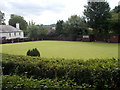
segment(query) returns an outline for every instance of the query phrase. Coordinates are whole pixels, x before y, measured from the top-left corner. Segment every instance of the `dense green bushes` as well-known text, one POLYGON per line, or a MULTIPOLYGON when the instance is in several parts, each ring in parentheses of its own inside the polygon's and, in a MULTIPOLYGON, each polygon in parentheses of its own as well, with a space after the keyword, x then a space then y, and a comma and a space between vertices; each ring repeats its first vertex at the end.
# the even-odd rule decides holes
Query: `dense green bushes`
POLYGON ((9 55, 3 54, 3 66, 2 64, 3 70, 3 74, 5 75, 9 75, 9 74, 13 75, 15 74, 20 75, 24 75, 28 77, 28 78, 32 77, 34 79, 40 79, 40 78, 44 79, 48 78, 54 80, 52 79, 63 80, 67 80, 65 81, 72 80, 78 86, 87 85, 84 87, 95 88, 120 88, 120 69, 118 66, 118 59, 113 59, 115 58, 109 59, 90 59, 85 61, 77 59, 71 59, 71 60, 60 58, 62 59, 54 58, 56 59, 52 58, 49 59, 45 58, 34 57, 24 56, 19 56, 9 55))
POLYGON ((8 90, 13 89, 26 89, 24 90, 28 89, 27 90, 35 88, 40 88, 38 89, 42 88, 41 89, 45 88, 49 88, 50 90, 53 90, 51 89, 50 88, 80 88, 85 86, 86 85, 82 86, 77 86, 76 83, 71 80, 66 80, 68 81, 63 80, 59 80, 59 81, 55 79, 54 80, 50 79, 43 79, 37 80, 39 79, 28 78, 24 76, 20 76, 14 75, 13 76, 7 75, 3 75, 3 88, 6 89, 10 89, 8 90))

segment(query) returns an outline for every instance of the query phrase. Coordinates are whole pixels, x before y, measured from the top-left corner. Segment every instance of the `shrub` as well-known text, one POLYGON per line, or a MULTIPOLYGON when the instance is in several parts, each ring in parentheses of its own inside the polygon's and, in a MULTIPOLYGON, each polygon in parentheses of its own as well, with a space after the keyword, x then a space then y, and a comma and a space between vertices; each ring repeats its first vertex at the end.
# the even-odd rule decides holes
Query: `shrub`
POLYGON ((36 47, 35 49, 29 50, 27 52, 27 56, 36 56, 40 57, 40 53, 37 49, 36 47))
POLYGON ((27 52, 27 56, 30 56, 31 51, 29 49, 27 52))

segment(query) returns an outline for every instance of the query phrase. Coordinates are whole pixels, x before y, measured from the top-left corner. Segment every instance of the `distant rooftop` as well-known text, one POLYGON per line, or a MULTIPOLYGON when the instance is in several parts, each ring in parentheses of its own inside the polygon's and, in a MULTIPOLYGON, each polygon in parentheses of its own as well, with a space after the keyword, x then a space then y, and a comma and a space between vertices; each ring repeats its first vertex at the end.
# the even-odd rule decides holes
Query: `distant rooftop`
POLYGON ((12 26, 8 25, 0 25, 0 32, 5 32, 3 33, 12 32, 21 32, 23 30, 20 30, 12 26))

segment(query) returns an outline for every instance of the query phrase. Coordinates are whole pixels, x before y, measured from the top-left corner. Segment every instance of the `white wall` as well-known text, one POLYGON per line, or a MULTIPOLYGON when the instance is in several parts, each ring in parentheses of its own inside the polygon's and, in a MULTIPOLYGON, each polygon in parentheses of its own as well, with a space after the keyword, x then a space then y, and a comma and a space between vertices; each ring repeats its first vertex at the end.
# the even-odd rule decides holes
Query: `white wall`
POLYGON ((6 39, 10 39, 19 38, 23 38, 24 37, 24 33, 22 32, 13 32, 11 33, 0 33, 0 37, 6 37, 6 39))

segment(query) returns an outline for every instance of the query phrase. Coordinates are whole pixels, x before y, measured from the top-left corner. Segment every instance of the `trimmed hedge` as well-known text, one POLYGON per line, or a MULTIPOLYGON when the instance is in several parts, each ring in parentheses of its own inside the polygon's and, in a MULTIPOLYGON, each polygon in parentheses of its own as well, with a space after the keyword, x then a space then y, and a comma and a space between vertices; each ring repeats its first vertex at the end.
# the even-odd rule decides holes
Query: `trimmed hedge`
POLYGON ((11 55, 3 54, 3 59, 2 63, 3 70, 3 74, 6 75, 12 74, 23 75, 27 76, 29 79, 31 76, 35 79, 40 79, 40 78, 44 79, 47 78, 52 79, 65 80, 73 80, 78 86, 82 86, 84 84, 89 85, 89 88, 113 88, 117 89, 120 88, 120 69, 118 65, 118 59, 113 58, 111 59, 91 59, 87 60, 71 59, 55 58, 43 58, 35 57, 23 56, 11 55))
POLYGON ((36 89, 40 88, 38 89, 47 89, 54 90, 51 88, 56 88, 56 89, 60 88, 64 89, 62 88, 83 88, 87 86, 87 85, 82 84, 84 85, 82 86, 77 86, 76 83, 71 80, 66 80, 68 81, 63 80, 59 80, 59 81, 55 79, 54 80, 50 79, 43 79, 37 80, 39 79, 28 78, 24 76, 12 75, 13 76, 9 75, 3 75, 2 78, 3 78, 3 82, 2 85, 3 85, 2 89, 9 89, 9 90, 13 89, 11 90, 16 89, 23 89, 21 90, 25 89, 24 90, 36 89))

